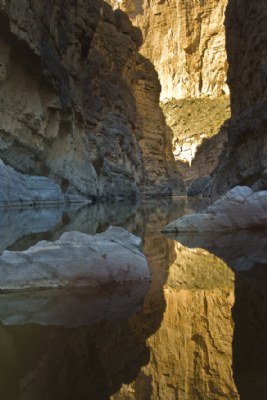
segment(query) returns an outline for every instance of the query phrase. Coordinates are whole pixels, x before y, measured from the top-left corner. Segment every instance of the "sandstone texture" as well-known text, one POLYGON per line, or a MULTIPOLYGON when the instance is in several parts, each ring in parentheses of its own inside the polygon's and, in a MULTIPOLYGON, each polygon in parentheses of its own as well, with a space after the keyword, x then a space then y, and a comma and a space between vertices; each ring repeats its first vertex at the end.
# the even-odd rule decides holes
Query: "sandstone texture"
POLYGON ((244 187, 236 187, 229 191, 213 204, 207 208, 205 212, 186 215, 167 225, 163 230, 163 232, 210 232, 226 231, 244 229, 266 228, 267 224, 267 192, 265 191, 254 192, 248 187, 242 186, 244 187))
POLYGON ((53 1, 42 3, 36 0, 9 1, 0 1, 0 76, 1 82, 0 123, 0 156, 5 163, 24 173, 47 176, 56 181, 66 193, 77 193, 93 198, 138 197, 145 186, 159 188, 153 192, 170 194, 168 179, 168 163, 174 160, 167 145, 167 129, 159 103, 160 86, 153 66, 137 52, 142 40, 142 35, 138 28, 133 27, 126 14, 119 10, 113 12, 110 6, 101 0, 53 1))
POLYGON ((250 2, 246 0, 241 3, 237 0, 230 0, 227 7, 225 23, 226 35, 226 47, 229 66, 228 81, 231 93, 231 100, 232 118, 228 132, 229 141, 221 158, 220 164, 216 172, 213 191, 215 196, 224 192, 233 186, 241 184, 251 186, 255 185, 260 190, 266 190, 267 186, 266 174, 267 162, 267 151, 266 120, 267 104, 266 99, 267 89, 266 68, 267 58, 266 47, 267 33, 266 29, 267 19, 267 11, 265 2, 261 0, 250 2))
POLYGON ((134 0, 110 0, 114 8, 119 7, 131 17, 133 24, 141 28, 144 42, 141 48, 141 53, 154 64, 159 76, 162 88, 161 95, 161 100, 176 98, 210 96, 214 97, 229 93, 226 81, 227 62, 226 57, 225 44, 224 16, 227 0, 190 1, 184 0, 172 1, 156 1, 152 3, 148 0, 141 2, 134 0))
POLYGON ((59 240, 52 242, 42 241, 24 252, 5 250, 0 257, 1 290, 16 290, 34 288, 52 288, 68 286, 73 287, 95 286, 108 283, 132 281, 150 277, 150 272, 146 259, 141 250, 141 239, 120 228, 110 227, 106 232, 93 236, 77 232, 69 232, 62 235, 59 240))

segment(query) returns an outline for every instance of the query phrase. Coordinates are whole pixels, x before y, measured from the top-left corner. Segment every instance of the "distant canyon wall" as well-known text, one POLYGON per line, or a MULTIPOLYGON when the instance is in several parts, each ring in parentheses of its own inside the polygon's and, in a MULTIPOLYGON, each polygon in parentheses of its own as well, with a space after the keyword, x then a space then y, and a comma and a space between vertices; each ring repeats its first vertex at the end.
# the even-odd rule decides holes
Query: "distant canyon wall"
POLYGON ((267 53, 266 49, 267 35, 267 10, 266 3, 262 0, 251 1, 245 0, 241 3, 237 0, 229 0, 226 12, 225 26, 226 30, 226 45, 229 65, 228 80, 231 93, 231 101, 232 117, 228 133, 229 140, 225 150, 221 157, 219 166, 216 172, 213 191, 214 195, 222 193, 236 185, 248 185, 258 189, 267 189, 267 70, 267 53))
POLYGON ((143 43, 140 50, 142 54, 152 62, 158 74, 161 85, 161 97, 163 111, 173 136, 172 143, 172 149, 176 162, 177 170, 181 173, 187 188, 195 179, 208 177, 218 164, 218 158, 227 139, 226 128, 221 127, 230 116, 229 103, 229 90, 226 80, 228 66, 225 45, 225 34, 224 19, 227 0, 190 1, 180 0, 176 1, 126 0, 109 0, 114 8, 119 8, 128 13, 134 25, 141 29, 143 36, 143 43), (219 136, 207 145, 211 138, 215 135, 219 136))
MULTIPOLYGON (((5 162, 21 172, 48 176, 57 181, 65 192, 78 192, 91 198, 134 197, 147 190, 148 194, 170 194, 170 186, 167 181, 169 176, 168 168, 172 169, 173 160, 168 130, 159 103, 160 86, 153 65, 137 52, 142 40, 140 30, 132 26, 127 16, 119 10, 114 13, 108 4, 100 0, 55 1, 41 2, 34 0, 0 0, 0 156, 5 162)), ((180 180, 176 178, 179 187, 180 180)))
POLYGON ((224 94, 229 94, 226 78, 227 64, 225 48, 224 14, 227 0, 197 0, 193 1, 183 0, 174 1, 160 0, 111 0, 114 7, 118 7, 127 12, 135 25, 141 28, 144 40, 141 50, 142 54, 153 62, 158 73, 162 88, 161 95, 161 100, 177 98, 211 96, 215 97, 224 94))

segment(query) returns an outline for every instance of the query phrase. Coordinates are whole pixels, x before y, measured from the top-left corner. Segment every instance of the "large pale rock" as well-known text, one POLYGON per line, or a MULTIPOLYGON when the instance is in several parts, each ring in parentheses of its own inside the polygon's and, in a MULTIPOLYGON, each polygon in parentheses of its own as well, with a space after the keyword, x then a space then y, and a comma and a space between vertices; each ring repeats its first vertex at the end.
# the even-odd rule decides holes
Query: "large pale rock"
POLYGON ((267 191, 254 192, 248 187, 242 186, 244 187, 236 187, 229 191, 220 199, 210 206, 202 213, 186 215, 178 219, 166 226, 163 230, 163 232, 182 232, 225 231, 241 229, 249 229, 263 227, 267 226, 267 191))
POLYGON ((5 290, 12 290, 34 288, 43 288, 69 286, 76 286, 80 287, 100 285, 105 283, 131 281, 151 277, 146 259, 141 250, 141 239, 129 233, 122 228, 110 227, 106 232, 93 236, 77 232, 69 232, 62 235, 59 240, 52 242, 42 241, 24 252, 14 251, 4 251, 0 258, 0 289, 5 290))

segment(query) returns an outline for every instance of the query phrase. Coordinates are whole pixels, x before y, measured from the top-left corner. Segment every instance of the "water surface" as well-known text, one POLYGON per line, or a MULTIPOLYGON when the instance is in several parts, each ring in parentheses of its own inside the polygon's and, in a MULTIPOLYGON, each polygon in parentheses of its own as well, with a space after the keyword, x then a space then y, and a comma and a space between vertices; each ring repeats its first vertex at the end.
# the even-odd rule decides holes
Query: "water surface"
POLYGON ((172 202, 167 200, 133 204, 93 205, 79 209, 65 209, 59 208, 0 211, 0 248, 24 250, 42 239, 55 240, 65 231, 76 230, 92 234, 103 231, 110 225, 122 226, 143 238, 144 251, 148 259, 152 274, 151 283, 145 287, 141 283, 120 287, 109 286, 84 292, 55 291, 33 294, 0 295, 0 398, 5 400, 124 399, 150 400, 240 399, 263 400, 267 397, 267 267, 266 262, 267 240, 265 232, 254 232, 222 237, 199 237, 193 236, 168 238, 160 234, 160 228, 178 216, 203 208, 207 204, 184 198, 175 198, 172 202))

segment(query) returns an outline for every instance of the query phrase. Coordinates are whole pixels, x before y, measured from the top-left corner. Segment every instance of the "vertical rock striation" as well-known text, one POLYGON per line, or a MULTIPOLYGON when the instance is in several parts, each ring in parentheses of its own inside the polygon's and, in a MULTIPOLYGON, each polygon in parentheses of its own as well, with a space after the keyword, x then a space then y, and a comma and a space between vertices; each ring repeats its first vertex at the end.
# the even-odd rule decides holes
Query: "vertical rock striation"
POLYGON ((258 189, 267 189, 267 135, 266 124, 267 102, 267 53, 266 49, 267 33, 266 27, 267 21, 267 10, 265 2, 261 0, 250 2, 246 0, 241 3, 237 0, 229 0, 227 8, 225 24, 226 32, 226 45, 229 65, 228 82, 231 93, 232 119, 228 133, 229 141, 225 151, 222 156, 216 175, 213 191, 215 195, 222 193, 236 185, 248 185, 258 189))
MULTIPOLYGON (((114 8, 119 8, 128 13, 134 24, 141 29, 144 41, 141 47, 141 53, 153 63, 158 73, 161 86, 161 97, 163 111, 173 136, 172 147, 176 162, 176 168, 184 179, 187 187, 197 178, 207 178, 218 164, 218 157, 221 152, 227 137, 225 127, 220 128, 229 116, 229 90, 226 83, 227 61, 225 46, 224 14, 227 0, 189 1, 184 0, 172 1, 165 1, 109 0, 114 8), (212 136, 217 136, 209 145, 205 144, 212 136), (198 122, 204 119, 206 123, 204 127, 198 122)), ((197 182, 197 188, 190 189, 192 193, 196 193, 203 186, 201 182, 197 182)))
POLYGON ((66 192, 77 192, 90 197, 136 197, 147 183, 169 193, 166 141, 167 130, 158 99, 160 90, 154 68, 139 55, 138 50, 142 40, 140 31, 132 26, 127 16, 119 10, 114 13, 109 5, 100 0, 70 0, 41 3, 35 0, 24 0, 19 3, 13 0, 0 2, 0 88, 1 92, 0 113, 0 154, 4 162, 25 173, 45 175, 54 178, 66 192), (150 152, 151 136, 154 132, 158 143, 155 150, 150 152), (145 94, 146 88, 150 88, 150 96, 142 99, 138 92, 145 94), (154 115, 153 121, 146 120, 152 111, 154 115))
POLYGON ((127 12, 135 25, 141 28, 144 40, 141 50, 142 54, 153 62, 158 73, 162 88, 161 95, 162 100, 177 98, 209 96, 216 96, 230 93, 226 84, 226 77, 227 63, 225 49, 224 14, 227 0, 210 0, 206 1, 200 0, 193 1, 183 0, 160 1, 112 0, 113 6, 118 7, 127 12))

